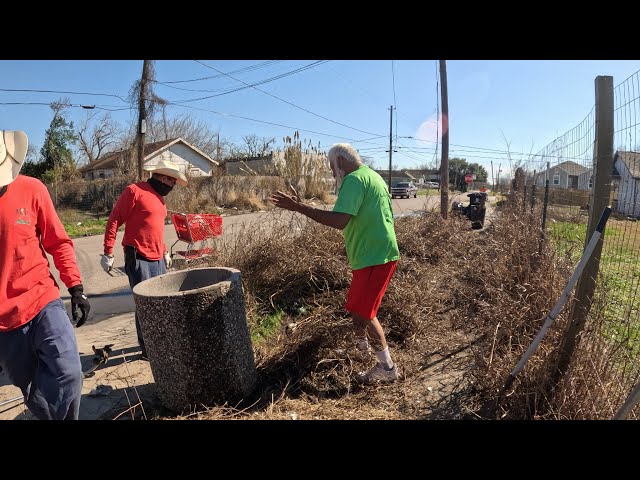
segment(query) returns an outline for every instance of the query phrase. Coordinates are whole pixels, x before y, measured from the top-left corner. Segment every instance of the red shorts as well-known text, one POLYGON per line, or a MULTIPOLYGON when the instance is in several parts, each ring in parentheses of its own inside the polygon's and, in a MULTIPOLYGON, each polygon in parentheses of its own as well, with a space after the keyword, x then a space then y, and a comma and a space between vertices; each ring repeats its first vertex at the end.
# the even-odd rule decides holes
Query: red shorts
POLYGON ((396 268, 397 260, 383 264, 367 267, 353 271, 353 277, 347 297, 345 308, 348 311, 370 320, 377 316, 377 312, 390 280, 396 268))

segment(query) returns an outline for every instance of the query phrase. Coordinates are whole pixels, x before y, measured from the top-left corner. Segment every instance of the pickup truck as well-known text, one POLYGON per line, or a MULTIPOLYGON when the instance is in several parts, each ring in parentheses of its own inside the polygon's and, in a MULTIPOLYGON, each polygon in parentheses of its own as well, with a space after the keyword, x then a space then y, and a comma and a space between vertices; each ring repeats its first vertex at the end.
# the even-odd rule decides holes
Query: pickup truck
POLYGON ((404 197, 409 198, 412 196, 417 199, 417 194, 418 188, 411 182, 398 182, 395 186, 391 188, 391 198, 399 197, 404 198, 404 197))

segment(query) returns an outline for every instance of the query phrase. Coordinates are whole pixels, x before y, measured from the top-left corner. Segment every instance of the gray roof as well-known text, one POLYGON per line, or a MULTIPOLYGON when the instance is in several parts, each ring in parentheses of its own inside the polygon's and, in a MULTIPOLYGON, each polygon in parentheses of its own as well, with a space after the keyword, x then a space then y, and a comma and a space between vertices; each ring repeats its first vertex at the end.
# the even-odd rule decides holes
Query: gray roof
POLYGON ((558 167, 563 169, 563 170, 567 171, 568 175, 579 175, 589 170, 589 168, 572 161, 566 161, 552 167, 553 168, 558 167))
POLYGON ((630 173, 633 178, 640 178, 640 152, 628 151, 617 151, 614 158, 614 164, 616 158, 620 158, 620 159, 626 166, 630 173))

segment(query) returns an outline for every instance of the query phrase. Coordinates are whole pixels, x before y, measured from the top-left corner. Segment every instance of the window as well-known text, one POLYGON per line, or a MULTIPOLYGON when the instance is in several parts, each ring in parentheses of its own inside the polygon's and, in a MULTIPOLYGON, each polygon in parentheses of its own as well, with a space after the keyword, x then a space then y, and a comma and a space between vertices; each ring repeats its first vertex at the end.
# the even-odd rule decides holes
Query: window
POLYGON ((593 177, 590 177, 589 182, 589 186, 588 184, 589 189, 591 189, 593 185, 593 177))
POLYGON ((554 174, 553 177, 553 185, 560 185, 560 175, 558 174, 554 174))

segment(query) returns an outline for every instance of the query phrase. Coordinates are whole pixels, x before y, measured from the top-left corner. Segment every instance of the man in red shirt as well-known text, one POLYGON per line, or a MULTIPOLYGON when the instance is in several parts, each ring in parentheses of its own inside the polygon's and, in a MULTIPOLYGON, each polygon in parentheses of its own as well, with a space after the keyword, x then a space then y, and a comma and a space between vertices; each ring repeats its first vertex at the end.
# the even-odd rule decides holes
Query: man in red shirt
POLYGON ((91 307, 84 293, 73 244, 58 217, 46 186, 39 180, 18 174, 26 156, 28 140, 24 131, 3 131, 0 136, 0 370, 5 372, 11 382, 22 390, 25 404, 37 419, 78 420, 83 376, 76 338, 64 305, 60 298, 59 288, 50 272, 50 267, 45 252, 50 254, 71 297, 73 319, 79 328, 86 320, 91 307), (78 308, 83 315, 78 320, 78 308))
MULTIPOLYGON (((177 183, 182 186, 187 186, 187 179, 174 162, 162 160, 155 165, 144 169, 153 172, 149 180, 128 185, 118 199, 111 213, 106 226, 104 241, 104 254, 101 260, 101 265, 107 273, 111 270, 114 261, 113 252, 117 230, 120 225, 125 224, 125 228, 122 244, 124 248, 125 268, 131 289, 144 280, 166 273, 172 262, 164 241, 164 228, 167 210, 164 198, 177 183)), ((137 314, 135 314, 135 326, 143 360, 147 358, 147 354, 137 314)))

